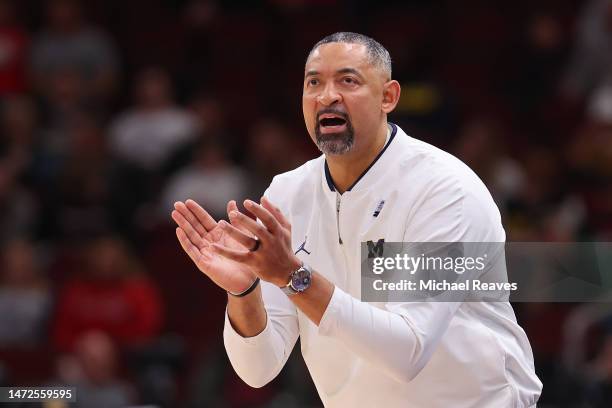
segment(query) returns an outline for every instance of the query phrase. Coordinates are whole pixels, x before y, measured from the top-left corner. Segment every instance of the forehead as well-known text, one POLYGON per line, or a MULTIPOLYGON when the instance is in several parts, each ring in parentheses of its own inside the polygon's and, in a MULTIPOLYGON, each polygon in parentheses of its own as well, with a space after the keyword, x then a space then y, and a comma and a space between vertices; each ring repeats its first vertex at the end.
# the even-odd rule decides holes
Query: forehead
POLYGON ((334 72, 339 69, 348 68, 353 68, 364 72, 372 67, 369 61, 367 49, 365 45, 352 43, 328 43, 320 46, 314 50, 308 59, 305 66, 305 73, 312 70, 323 73, 326 71, 330 71, 334 72))

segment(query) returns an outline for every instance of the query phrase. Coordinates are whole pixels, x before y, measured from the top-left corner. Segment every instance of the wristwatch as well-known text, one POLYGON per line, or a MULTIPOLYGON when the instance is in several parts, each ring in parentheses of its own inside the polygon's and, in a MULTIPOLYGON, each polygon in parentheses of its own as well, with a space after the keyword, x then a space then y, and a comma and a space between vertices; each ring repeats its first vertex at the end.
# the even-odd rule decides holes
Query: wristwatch
POLYGON ((290 296, 298 294, 303 292, 310 287, 312 279, 312 270, 307 264, 303 263, 301 267, 291 273, 289 281, 286 286, 281 287, 281 289, 286 295, 290 296))

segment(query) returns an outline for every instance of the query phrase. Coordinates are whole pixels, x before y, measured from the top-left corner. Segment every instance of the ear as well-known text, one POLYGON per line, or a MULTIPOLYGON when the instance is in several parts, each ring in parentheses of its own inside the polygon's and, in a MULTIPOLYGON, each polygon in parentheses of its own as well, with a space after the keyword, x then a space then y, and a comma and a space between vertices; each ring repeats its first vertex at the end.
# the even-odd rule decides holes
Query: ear
POLYGON ((401 89, 400 84, 395 80, 391 80, 386 82, 383 86, 383 90, 382 111, 386 114, 392 112, 395 108, 398 102, 400 97, 401 89))

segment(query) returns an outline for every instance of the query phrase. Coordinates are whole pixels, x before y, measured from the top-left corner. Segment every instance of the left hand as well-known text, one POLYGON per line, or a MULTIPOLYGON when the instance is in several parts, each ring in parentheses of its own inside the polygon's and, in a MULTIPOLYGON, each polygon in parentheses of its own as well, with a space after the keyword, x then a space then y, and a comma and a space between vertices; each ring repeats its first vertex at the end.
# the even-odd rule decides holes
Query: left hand
POLYGON ((219 254, 231 260, 242 263, 250 267, 253 272, 263 280, 274 284, 279 287, 287 285, 291 273, 300 267, 302 263, 294 253, 291 244, 291 225, 279 209, 270 202, 266 197, 262 197, 260 205, 250 200, 245 200, 244 207, 259 219, 263 225, 238 211, 230 211, 230 223, 223 221, 219 222, 219 226, 232 238, 247 248, 256 248, 256 238, 260 241, 255 251, 248 251, 233 249, 217 243, 213 244, 214 250, 219 254))

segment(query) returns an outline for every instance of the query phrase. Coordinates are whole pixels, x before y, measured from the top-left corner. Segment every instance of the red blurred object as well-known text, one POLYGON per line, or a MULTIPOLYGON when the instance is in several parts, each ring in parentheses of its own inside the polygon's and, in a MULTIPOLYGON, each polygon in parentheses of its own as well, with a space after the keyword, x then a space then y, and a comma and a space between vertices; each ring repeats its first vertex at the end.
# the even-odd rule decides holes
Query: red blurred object
POLYGON ((26 64, 27 50, 29 41, 26 32, 17 27, 5 26, 0 26, 0 95, 4 95, 14 93, 21 93, 25 91, 27 87, 26 76, 26 64))
POLYGON ((53 338, 56 346, 60 349, 66 351, 72 349, 76 340, 84 333, 93 330, 100 330, 108 334, 122 346, 129 346, 144 342, 159 331, 162 320, 162 311, 158 294, 155 288, 146 278, 135 277, 129 279, 105 282, 81 280, 70 282, 60 294, 56 320, 53 330, 53 338))

